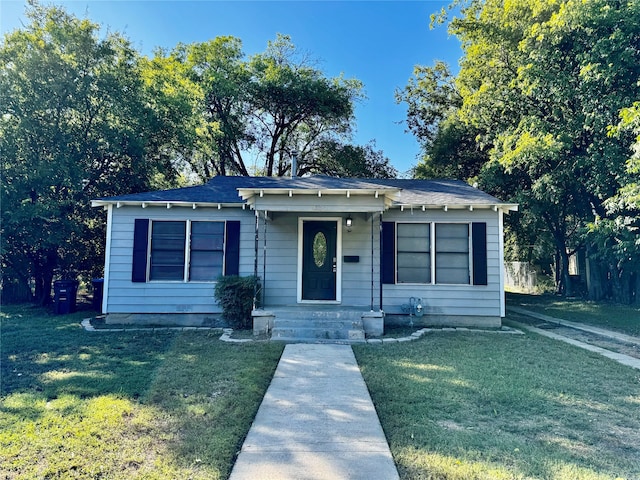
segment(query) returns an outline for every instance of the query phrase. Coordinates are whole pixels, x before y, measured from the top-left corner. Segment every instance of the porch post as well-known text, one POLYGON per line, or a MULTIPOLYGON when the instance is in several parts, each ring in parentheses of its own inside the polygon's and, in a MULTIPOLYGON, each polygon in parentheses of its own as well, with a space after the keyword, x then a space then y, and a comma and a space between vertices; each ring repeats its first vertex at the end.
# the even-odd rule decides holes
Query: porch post
MULTIPOLYGON (((258 256, 259 234, 259 213, 257 209, 255 212, 255 230, 254 253, 254 275, 257 281, 258 274, 258 256)), ((256 309, 257 305, 258 289, 258 281, 254 285, 253 305, 253 309, 256 309)))
POLYGON ((383 227, 383 214, 384 213, 380 212, 379 219, 379 295, 380 311, 383 312, 383 282, 382 278, 383 274, 383 235, 382 231, 383 227))
POLYGON ((374 309, 374 215, 375 215, 372 211, 371 216, 371 298, 370 309, 372 313, 374 309))
POLYGON ((264 308, 265 302, 265 295, 266 273, 266 269, 267 247, 267 218, 268 214, 266 210, 264 212, 263 237, 264 235, 263 244, 263 278, 262 283, 263 281, 262 288, 262 305, 264 308))

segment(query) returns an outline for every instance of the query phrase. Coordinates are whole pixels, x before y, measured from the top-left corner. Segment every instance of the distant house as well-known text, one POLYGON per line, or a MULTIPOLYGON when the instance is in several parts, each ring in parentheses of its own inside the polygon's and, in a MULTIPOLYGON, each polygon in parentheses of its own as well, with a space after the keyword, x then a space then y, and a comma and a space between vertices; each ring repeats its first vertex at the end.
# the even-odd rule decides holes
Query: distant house
POLYGON ((514 204, 505 203, 465 183, 447 180, 361 179, 315 176, 289 178, 255 177, 217 177, 200 186, 98 199, 91 204, 107 209, 107 229, 103 310, 109 323, 174 323, 200 325, 212 322, 220 312, 212 293, 218 275, 256 275, 261 278, 260 307, 254 311, 255 330, 271 330, 274 337, 362 338, 362 334, 380 335, 384 324, 411 314, 411 320, 418 324, 499 327, 504 314, 503 263, 503 213, 518 209, 514 204))

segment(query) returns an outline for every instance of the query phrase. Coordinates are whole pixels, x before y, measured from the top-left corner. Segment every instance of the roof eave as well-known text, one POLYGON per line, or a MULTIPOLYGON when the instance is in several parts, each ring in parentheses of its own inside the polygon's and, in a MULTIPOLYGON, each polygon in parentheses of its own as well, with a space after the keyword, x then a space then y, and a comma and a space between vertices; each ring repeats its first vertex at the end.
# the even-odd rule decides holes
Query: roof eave
POLYGON ((382 194, 386 195, 395 196, 400 190, 400 188, 380 186, 380 188, 369 188, 365 189, 359 188, 324 188, 320 187, 298 188, 245 188, 241 187, 237 189, 240 197, 245 200, 255 196, 274 195, 286 195, 290 196, 297 195, 342 195, 346 196, 357 195, 372 195, 377 196, 382 194))
POLYGON ((109 205, 114 205, 117 209, 126 206, 136 206, 144 208, 151 207, 158 207, 171 208, 175 207, 190 208, 194 209, 203 207, 212 208, 246 207, 244 202, 232 202, 234 203, 225 202, 178 201, 164 200, 160 201, 156 200, 151 201, 133 200, 112 200, 99 199, 91 201, 91 207, 106 207, 109 205))
POLYGON ((415 209, 430 210, 443 209, 446 211, 450 209, 453 210, 467 210, 472 211, 475 209, 483 210, 490 209, 495 211, 500 210, 505 212, 518 211, 519 205, 511 203, 476 203, 454 204, 434 204, 412 203, 395 203, 391 208, 398 208, 402 209, 406 208, 415 209))

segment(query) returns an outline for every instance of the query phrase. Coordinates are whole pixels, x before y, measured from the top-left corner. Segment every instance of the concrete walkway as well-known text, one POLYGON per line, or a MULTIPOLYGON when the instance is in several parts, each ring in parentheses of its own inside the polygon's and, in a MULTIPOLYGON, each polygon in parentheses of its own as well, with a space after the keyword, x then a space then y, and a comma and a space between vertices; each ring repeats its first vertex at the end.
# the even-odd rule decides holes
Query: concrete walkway
POLYGON ((382 479, 389 480, 398 479, 398 474, 374 407, 350 346, 327 344, 290 344, 287 345, 230 476, 230 480, 265 480, 272 479, 319 480, 346 479, 359 480, 382 479))
POLYGON ((633 336, 585 324, 570 321, 542 314, 518 307, 508 306, 507 310, 541 320, 549 323, 553 323, 564 326, 592 333, 623 342, 638 345, 640 345, 640 338, 633 336))
MULTIPOLYGON (((520 328, 534 332, 540 335, 570 344, 586 350, 594 352, 629 367, 640 370, 640 360, 631 356, 609 350, 573 339, 563 335, 558 334, 519 322, 512 320, 508 320, 520 328)), ((587 325, 580 324, 548 316, 517 307, 509 307, 508 310, 516 313, 552 323, 596 334, 622 342, 640 345, 639 338, 587 325)))

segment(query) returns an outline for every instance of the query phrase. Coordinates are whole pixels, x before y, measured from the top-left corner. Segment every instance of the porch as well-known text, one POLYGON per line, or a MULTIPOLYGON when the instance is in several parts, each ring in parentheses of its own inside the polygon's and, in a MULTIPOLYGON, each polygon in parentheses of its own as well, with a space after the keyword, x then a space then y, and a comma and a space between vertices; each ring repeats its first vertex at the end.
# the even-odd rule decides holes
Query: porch
MULTIPOLYGON (((269 334, 273 340, 305 342, 365 342, 365 336, 378 336, 383 334, 382 288, 380 274, 380 237, 382 215, 397 192, 397 188, 361 183, 357 187, 336 185, 337 179, 321 179, 326 185, 271 188, 239 189, 239 194, 255 212, 254 261, 254 275, 260 278, 261 286, 255 293, 253 318, 254 334, 269 334)), ((309 181, 301 178, 300 183, 309 181)))

